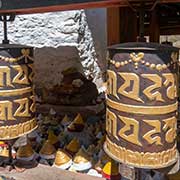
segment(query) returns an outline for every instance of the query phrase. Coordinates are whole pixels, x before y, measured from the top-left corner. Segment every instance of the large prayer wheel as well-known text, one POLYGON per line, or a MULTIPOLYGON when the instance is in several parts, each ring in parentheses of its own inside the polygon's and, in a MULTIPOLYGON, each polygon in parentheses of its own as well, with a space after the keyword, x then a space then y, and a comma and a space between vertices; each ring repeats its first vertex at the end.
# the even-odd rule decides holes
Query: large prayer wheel
POLYGON ((140 168, 147 168, 156 169, 170 166, 177 161, 178 153, 176 146, 177 112, 178 105, 177 100, 177 90, 178 54, 178 49, 171 46, 147 43, 127 43, 119 45, 113 46, 109 48, 109 61, 107 89, 107 110, 106 123, 107 137, 104 148, 108 155, 119 162, 140 168))
POLYGON ((0 47, 0 140, 8 140, 17 138, 30 132, 34 130, 37 126, 35 118, 35 100, 33 82, 33 74, 34 76, 33 67, 33 48, 25 46, 15 45, 6 45, 2 44, 0 47))

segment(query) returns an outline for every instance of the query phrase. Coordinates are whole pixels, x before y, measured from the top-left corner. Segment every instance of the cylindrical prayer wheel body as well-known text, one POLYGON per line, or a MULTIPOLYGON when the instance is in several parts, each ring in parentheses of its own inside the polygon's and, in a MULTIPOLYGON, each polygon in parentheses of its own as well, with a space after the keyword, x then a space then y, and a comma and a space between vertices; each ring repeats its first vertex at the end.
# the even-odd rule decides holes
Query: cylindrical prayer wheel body
POLYGON ((6 45, 2 44, 0 47, 0 140, 8 140, 17 138, 30 132, 34 130, 37 126, 35 118, 35 101, 33 81, 34 72, 33 71, 33 48, 31 47, 16 45, 6 45))
POLYGON ((177 112, 178 103, 177 102, 177 91, 178 53, 178 49, 170 46, 146 43, 127 43, 119 45, 113 46, 109 48, 109 66, 107 74, 107 108, 106 123, 107 137, 104 148, 108 155, 117 161, 140 168, 147 168, 156 169, 170 166, 177 161, 178 154, 176 146, 177 112))

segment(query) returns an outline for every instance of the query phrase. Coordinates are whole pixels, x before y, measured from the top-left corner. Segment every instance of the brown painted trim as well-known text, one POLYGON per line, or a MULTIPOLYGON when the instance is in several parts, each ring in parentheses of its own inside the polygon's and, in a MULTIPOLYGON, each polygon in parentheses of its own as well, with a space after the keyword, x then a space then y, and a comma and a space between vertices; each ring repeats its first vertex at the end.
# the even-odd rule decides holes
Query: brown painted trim
POLYGON ((81 3, 74 3, 65 5, 61 5, 49 6, 39 7, 19 9, 10 9, 4 10, 6 9, 0 9, 0 13, 8 13, 25 14, 38 13, 53 12, 58 11, 73 10, 80 9, 97 8, 108 7, 121 6, 125 6, 127 5, 125 1, 123 0, 108 0, 104 1, 97 2, 81 3))
POLYGON ((118 7, 114 7, 112 8, 108 8, 107 11, 107 32, 108 42, 108 46, 120 43, 120 8, 118 7))
MULTIPOLYGON (((84 9, 92 8, 111 7, 121 7, 128 6, 127 1, 125 0, 98 0, 90 2, 83 2, 83 0, 82 0, 82 4, 80 0, 78 1, 73 1, 72 3, 68 3, 62 2, 58 0, 56 0, 56 2, 49 1, 48 3, 36 3, 33 1, 38 1, 36 0, 32 0, 32 2, 34 2, 34 7, 31 8, 31 5, 23 4, 26 1, 20 0, 11 0, 12 2, 5 0, 1 1, 4 2, 4 6, 0 8, 0 13, 12 13, 21 14, 40 13, 48 12, 61 11, 69 10, 84 9), (18 3, 21 2, 22 2, 19 7, 15 8, 12 5, 17 1, 18 3), (76 3, 79 2, 81 3, 76 3), (12 7, 9 6, 11 5, 12 7)), ((180 2, 180 0, 160 0, 159 4, 160 3, 175 3, 180 2)), ((133 2, 135 0, 130 0, 130 2, 133 2)))

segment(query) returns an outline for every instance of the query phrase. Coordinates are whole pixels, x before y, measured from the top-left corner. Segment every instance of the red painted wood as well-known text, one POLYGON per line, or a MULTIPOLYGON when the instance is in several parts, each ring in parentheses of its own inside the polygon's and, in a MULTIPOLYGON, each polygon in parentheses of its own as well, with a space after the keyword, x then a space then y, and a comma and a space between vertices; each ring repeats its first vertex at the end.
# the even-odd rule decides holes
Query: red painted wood
MULTIPOLYGON (((59 4, 60 5, 48 6, 39 7, 27 8, 23 8, 23 6, 22 4, 20 8, 14 9, 15 8, 9 9, 8 7, 4 9, 2 8, 0 8, 0 13, 11 13, 22 14, 39 13, 50 12, 59 11, 70 10, 83 9, 92 8, 109 7, 121 7, 128 6, 127 0, 101 0, 103 1, 95 2, 94 1, 87 3, 73 3, 73 2, 65 5, 59 4)), ((159 0, 159 3, 175 3, 180 2, 180 0, 159 0)), ((129 0, 130 3, 136 3, 140 2, 140 0, 129 0)), ((154 2, 154 0, 146 0, 144 1, 150 2, 154 2)), ((23 3, 23 0, 20 1, 18 1, 23 3)))
POLYGON ((20 9, 5 10, 1 10, 0 8, 0 13, 8 13, 25 14, 38 13, 51 12, 58 11, 73 10, 80 9, 97 8, 106 7, 123 6, 127 6, 127 3, 123 0, 108 0, 104 1, 97 2, 83 3, 74 3, 66 5, 47 6, 43 7, 37 7, 24 9, 18 8, 20 9))

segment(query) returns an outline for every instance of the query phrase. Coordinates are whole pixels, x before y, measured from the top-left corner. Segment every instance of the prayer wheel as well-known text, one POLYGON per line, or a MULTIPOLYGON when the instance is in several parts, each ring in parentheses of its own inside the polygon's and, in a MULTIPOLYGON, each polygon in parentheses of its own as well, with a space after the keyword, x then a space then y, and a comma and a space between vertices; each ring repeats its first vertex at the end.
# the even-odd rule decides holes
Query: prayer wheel
POLYGON ((29 133, 34 130, 37 126, 35 116, 35 100, 33 82, 33 78, 34 74, 33 69, 33 48, 25 46, 17 45, 1 44, 0 47, 0 140, 9 140, 17 138, 21 136, 29 133))
POLYGON ((104 146, 106 153, 116 161, 132 166, 140 168, 157 169, 167 167, 175 163, 178 157, 178 152, 176 146, 177 114, 178 103, 177 102, 177 96, 178 58, 179 52, 177 48, 171 46, 152 43, 127 43, 109 47, 108 51, 109 57, 109 66, 107 74, 107 104, 106 123, 107 137, 104 146))

